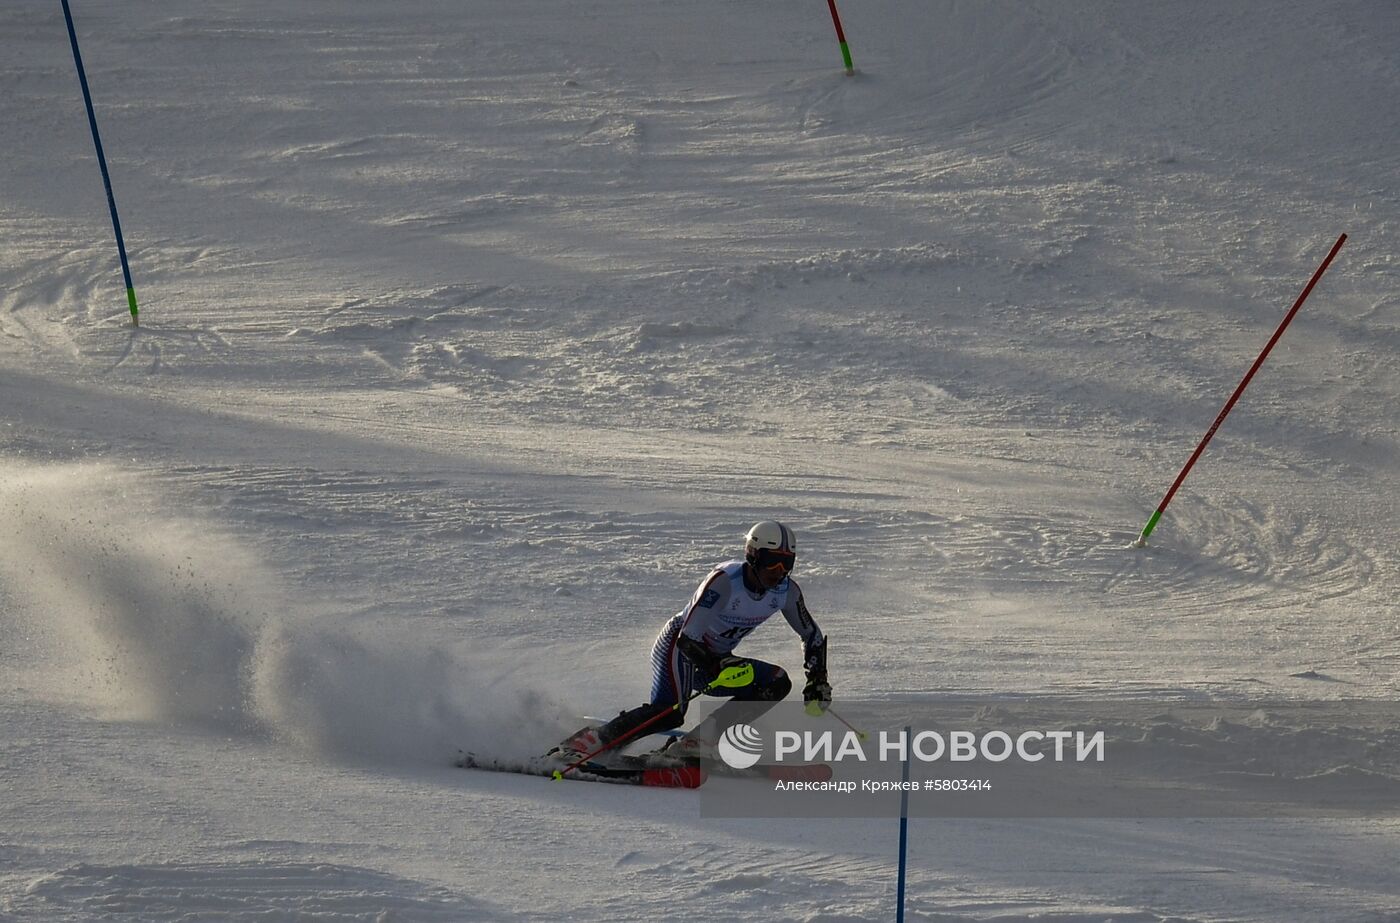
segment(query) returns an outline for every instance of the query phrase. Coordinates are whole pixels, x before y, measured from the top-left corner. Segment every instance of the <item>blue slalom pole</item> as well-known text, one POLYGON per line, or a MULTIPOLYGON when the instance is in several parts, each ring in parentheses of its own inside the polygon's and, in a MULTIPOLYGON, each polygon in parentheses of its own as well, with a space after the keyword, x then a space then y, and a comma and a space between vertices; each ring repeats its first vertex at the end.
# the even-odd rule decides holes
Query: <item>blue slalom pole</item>
POLYGON ((910 774, 910 754, 908 749, 911 745, 911 727, 904 728, 906 751, 902 774, 901 813, 899 836, 899 856, 897 894, 897 923, 904 923, 905 915, 906 872, 907 866, 908 798, 908 785, 910 774))
POLYGON ((129 307, 134 327, 139 325, 138 307, 108 168, 99 132, 94 109, 68 0, 61 0, 75 63, 84 99, 88 118, 105 189, 121 263, 129 307))

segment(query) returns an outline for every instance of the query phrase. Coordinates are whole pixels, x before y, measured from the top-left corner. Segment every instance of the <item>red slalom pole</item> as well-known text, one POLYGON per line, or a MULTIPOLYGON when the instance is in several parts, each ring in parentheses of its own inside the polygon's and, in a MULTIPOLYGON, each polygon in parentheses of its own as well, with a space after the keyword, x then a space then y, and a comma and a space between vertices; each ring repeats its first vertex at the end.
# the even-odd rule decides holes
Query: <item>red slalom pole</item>
POLYGON ((828 0, 828 4, 844 61, 846 76, 854 76, 854 69, 852 59, 849 48, 834 0, 828 0))
POLYGON ((1133 545, 1138 548, 1145 547, 1147 539, 1155 528, 1163 513, 1200 456, 1269 354, 1347 239, 1347 234, 1342 234, 1337 240, 1257 358, 1222 409, 1182 469, 1133 545))

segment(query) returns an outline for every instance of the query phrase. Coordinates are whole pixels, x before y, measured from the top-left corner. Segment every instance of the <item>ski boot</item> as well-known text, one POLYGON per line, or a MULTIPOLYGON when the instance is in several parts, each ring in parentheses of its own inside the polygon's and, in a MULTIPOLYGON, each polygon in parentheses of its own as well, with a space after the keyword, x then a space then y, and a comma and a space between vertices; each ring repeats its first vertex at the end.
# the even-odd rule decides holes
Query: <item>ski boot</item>
POLYGON ((568 764, 576 762, 593 753, 603 746, 604 742, 597 727, 587 726, 574 733, 547 752, 546 757, 568 764))
POLYGON ((705 759, 715 760, 720 758, 716 741, 692 734, 672 738, 658 751, 658 755, 670 760, 681 762, 694 761, 705 759))

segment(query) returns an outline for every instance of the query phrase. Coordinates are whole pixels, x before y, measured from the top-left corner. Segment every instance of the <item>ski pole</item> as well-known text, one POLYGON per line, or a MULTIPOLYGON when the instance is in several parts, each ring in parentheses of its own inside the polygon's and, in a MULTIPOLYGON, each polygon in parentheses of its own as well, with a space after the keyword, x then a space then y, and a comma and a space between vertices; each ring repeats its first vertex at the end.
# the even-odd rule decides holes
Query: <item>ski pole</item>
POLYGON ((1136 540, 1131 545, 1138 548, 1145 547, 1149 536, 1155 528, 1168 505, 1202 453, 1296 314, 1347 239, 1347 234, 1342 234, 1337 240, 1259 355, 1202 439, 1136 540))
POLYGON ((852 732, 856 733, 860 740, 865 740, 870 736, 865 732, 857 729, 833 710, 829 708, 826 711, 827 714, 835 718, 852 732))
POLYGON ((698 690, 619 737, 610 741, 561 770, 556 770, 551 777, 555 780, 562 780, 565 774, 577 768, 598 755, 636 737, 638 733, 699 696, 719 688, 741 688, 750 685, 754 679, 753 663, 746 663, 726 668, 709 684, 705 688, 698 690))

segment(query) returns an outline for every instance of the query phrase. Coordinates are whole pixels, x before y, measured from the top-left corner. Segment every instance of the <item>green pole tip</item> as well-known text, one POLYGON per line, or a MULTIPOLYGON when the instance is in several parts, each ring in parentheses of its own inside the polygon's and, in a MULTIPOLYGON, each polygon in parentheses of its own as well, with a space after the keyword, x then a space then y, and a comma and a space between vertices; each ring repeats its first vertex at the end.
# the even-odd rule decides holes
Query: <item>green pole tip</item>
POLYGON ((1143 529, 1138 539, 1131 543, 1131 547, 1140 548, 1146 547, 1148 538, 1154 530, 1158 523, 1162 515, 1163 511, 1159 509, 1152 514, 1152 515, 1143 529))

